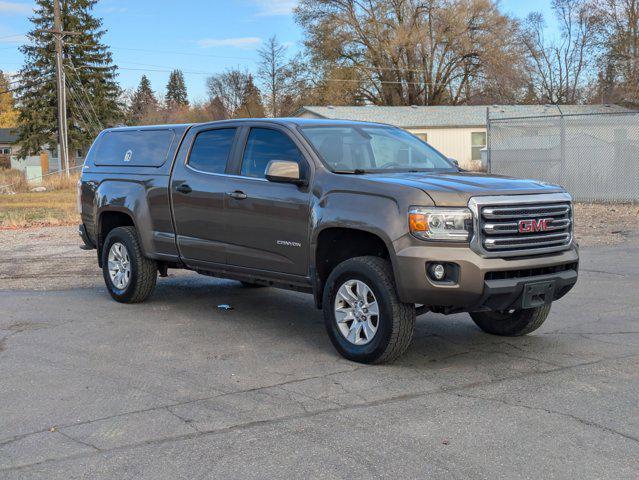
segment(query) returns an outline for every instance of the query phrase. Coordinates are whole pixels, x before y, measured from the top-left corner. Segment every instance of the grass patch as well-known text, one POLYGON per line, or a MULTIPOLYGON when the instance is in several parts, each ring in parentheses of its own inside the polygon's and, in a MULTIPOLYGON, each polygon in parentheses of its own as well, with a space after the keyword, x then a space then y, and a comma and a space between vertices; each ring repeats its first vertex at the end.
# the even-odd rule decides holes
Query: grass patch
POLYGON ((76 191, 74 187, 65 189, 41 192, 24 192, 11 195, 0 195, 0 228, 7 229, 22 228, 32 226, 67 225, 79 223, 79 216, 76 210, 76 191))

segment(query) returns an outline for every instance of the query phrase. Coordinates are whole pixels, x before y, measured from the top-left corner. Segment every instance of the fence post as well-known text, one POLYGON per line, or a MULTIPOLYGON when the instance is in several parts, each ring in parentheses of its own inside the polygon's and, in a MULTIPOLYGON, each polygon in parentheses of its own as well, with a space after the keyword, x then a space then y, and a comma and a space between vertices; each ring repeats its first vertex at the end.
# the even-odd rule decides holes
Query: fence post
POLYGON ((490 113, 489 107, 486 107, 486 132, 487 136, 486 141, 487 150, 486 154, 487 172, 490 173, 492 172, 491 157, 491 145, 490 140, 491 136, 490 113))
POLYGON ((560 163, 561 167, 560 172, 561 185, 567 188, 565 184, 566 176, 566 133, 565 118, 563 114, 560 109, 560 163))

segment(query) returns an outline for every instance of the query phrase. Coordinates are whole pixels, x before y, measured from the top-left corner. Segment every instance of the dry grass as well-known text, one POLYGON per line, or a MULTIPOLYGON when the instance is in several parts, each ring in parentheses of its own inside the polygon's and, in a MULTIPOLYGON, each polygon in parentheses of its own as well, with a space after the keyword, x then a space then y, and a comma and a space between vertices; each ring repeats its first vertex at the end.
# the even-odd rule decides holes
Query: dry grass
POLYGON ((76 192, 74 187, 73 189, 58 190, 42 192, 35 192, 17 193, 13 195, 0 195, 0 229, 9 229, 30 227, 34 226, 65 225, 75 224, 79 222, 79 216, 76 210, 76 192))
POLYGON ((0 188, 0 194, 15 193, 22 193, 29 192, 35 187, 45 187, 47 191, 52 191, 74 189, 80 176, 80 171, 72 172, 68 178, 65 174, 55 173, 43 176, 40 184, 33 183, 29 184, 26 180, 22 171, 2 169, 0 172, 0 188))
POLYGON ((9 192, 24 191, 28 191, 29 187, 27 183, 23 173, 17 170, 5 169, 0 169, 0 195, 9 192))
POLYGON ((10 186, 0 189, 0 229, 8 229, 23 228, 35 226, 62 225, 77 224, 79 217, 76 210, 76 185, 79 178, 79 171, 69 177, 58 174, 44 176, 40 185, 28 184, 21 172, 14 170, 0 170, 0 187, 8 185, 10 186), (47 189, 41 192, 34 192, 30 190, 37 186, 47 189))

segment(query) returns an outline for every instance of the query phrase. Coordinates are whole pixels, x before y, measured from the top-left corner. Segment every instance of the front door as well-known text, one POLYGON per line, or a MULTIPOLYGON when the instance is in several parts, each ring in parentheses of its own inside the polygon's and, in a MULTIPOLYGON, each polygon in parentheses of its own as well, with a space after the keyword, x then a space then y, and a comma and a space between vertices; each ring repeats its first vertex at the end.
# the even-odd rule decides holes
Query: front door
POLYGON ((232 243, 228 245, 228 264, 236 266, 308 276, 309 234, 309 188, 289 184, 269 182, 265 178, 266 165, 272 160, 292 160, 300 163, 300 170, 308 175, 309 166, 295 142, 283 128, 252 127, 248 134, 236 175, 229 178, 229 194, 226 198, 227 217, 232 243))
POLYGON ((226 244, 227 226, 225 204, 226 193, 229 189, 227 172, 227 166, 232 156, 236 137, 239 129, 231 125, 223 128, 195 128, 184 142, 192 142, 184 158, 176 159, 171 185, 178 248, 185 263, 191 266, 205 266, 210 263, 226 264, 226 244))

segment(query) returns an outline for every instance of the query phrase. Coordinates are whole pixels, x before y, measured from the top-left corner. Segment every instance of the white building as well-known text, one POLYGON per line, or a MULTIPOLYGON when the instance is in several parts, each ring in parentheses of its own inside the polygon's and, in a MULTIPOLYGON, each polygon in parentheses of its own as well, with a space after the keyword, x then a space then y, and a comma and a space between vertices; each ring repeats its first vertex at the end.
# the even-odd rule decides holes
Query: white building
POLYGON ((559 107, 548 105, 497 105, 493 106, 322 106, 304 106, 295 113, 296 117, 309 118, 341 119, 384 123, 394 125, 405 129, 418 136, 446 155, 466 165, 481 159, 481 150, 486 147, 487 135, 487 118, 514 117, 529 117, 565 114, 563 115, 597 113, 606 113, 627 110, 621 107, 604 105, 563 105, 559 107))

